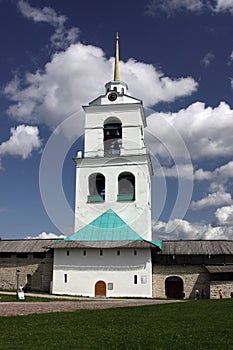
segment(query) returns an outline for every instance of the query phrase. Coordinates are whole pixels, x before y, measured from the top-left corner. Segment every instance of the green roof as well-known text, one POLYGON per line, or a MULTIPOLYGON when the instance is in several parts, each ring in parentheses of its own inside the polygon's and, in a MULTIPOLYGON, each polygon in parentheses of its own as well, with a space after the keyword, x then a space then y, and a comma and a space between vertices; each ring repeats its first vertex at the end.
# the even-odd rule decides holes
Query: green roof
POLYGON ((132 241, 137 240, 143 240, 143 238, 141 237, 132 229, 112 210, 108 210, 93 221, 64 240, 68 241, 72 240, 73 241, 105 241, 105 240, 109 241, 130 240, 132 241))

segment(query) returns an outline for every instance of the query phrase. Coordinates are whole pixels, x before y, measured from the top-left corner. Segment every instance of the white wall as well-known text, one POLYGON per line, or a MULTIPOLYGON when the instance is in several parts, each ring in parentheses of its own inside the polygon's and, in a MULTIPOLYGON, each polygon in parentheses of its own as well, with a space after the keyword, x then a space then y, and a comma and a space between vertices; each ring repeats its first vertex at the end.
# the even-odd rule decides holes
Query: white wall
POLYGON ((75 217, 75 231, 77 231, 89 223, 108 210, 111 209, 117 213, 132 229, 145 239, 150 240, 151 238, 151 195, 150 174, 146 156, 141 156, 140 159, 129 158, 126 160, 121 161, 112 159, 111 161, 106 163, 106 160, 101 161, 89 160, 91 161, 90 165, 84 160, 78 165, 76 175, 76 194, 75 217), (135 201, 130 202, 117 202, 118 186, 118 178, 119 174, 126 171, 135 175, 135 187, 136 191, 135 196, 135 201), (102 173, 105 177, 105 202, 95 203, 87 203, 87 199, 89 192, 88 180, 89 176, 96 172, 102 173))
POLYGON ((100 256, 100 249, 70 249, 67 257, 67 249, 55 249, 54 253, 53 294, 65 294, 95 297, 95 285, 97 281, 102 280, 108 285, 108 283, 113 283, 113 290, 109 290, 107 285, 107 297, 152 297, 152 277, 151 254, 150 249, 136 249, 137 255, 134 255, 134 249, 102 249, 104 255, 100 256), (134 275, 137 275, 138 284, 134 284, 134 275), (64 282, 64 274, 67 274, 67 283, 64 282), (86 256, 82 255, 84 250, 86 250, 86 256), (120 255, 117 255, 117 250, 120 250, 120 255))
POLYGON ((136 104, 132 105, 106 106, 88 107, 86 108, 85 125, 85 143, 84 147, 85 151, 85 157, 89 157, 104 156, 103 129, 104 123, 108 118, 113 117, 119 119, 122 124, 122 153, 125 149, 125 154, 145 154, 146 151, 141 130, 143 126, 142 108, 140 104, 136 104))

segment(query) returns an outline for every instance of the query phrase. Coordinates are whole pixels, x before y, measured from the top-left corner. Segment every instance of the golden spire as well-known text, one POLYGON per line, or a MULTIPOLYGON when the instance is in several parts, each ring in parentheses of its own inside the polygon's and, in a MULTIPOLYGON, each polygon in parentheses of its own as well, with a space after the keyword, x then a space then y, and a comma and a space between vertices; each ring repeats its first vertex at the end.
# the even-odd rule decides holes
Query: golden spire
POLYGON ((114 81, 120 81, 119 70, 119 36, 117 32, 116 35, 116 42, 115 59, 114 76, 114 81))

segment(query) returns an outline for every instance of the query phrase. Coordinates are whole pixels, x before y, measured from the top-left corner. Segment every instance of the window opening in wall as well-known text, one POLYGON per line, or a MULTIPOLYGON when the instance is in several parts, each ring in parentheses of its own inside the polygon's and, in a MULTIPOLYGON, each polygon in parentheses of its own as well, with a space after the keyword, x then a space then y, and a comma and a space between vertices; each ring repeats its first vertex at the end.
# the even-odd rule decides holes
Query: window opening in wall
POLYGON ((117 254, 119 257, 120 253, 120 250, 117 250, 117 254))
POLYGON ((67 274, 64 274, 64 283, 67 283, 67 274))
POLYGON ((120 121, 116 118, 110 118, 106 122, 105 121, 103 133, 104 131, 104 155, 107 156, 116 156, 120 155, 120 151, 122 144, 122 125, 120 121))
POLYGON ((17 253, 16 256, 16 258, 24 258, 22 259, 28 258, 28 254, 26 253, 17 253))
POLYGON ((94 173, 89 176, 89 191, 88 202, 101 202, 105 201, 105 178, 103 174, 99 173, 94 173))
POLYGON ((42 259, 46 257, 46 254, 43 252, 37 252, 33 253, 33 258, 35 258, 42 259))
POLYGON ((67 256, 71 255, 70 254, 69 250, 67 250, 67 256))
POLYGON ((103 251, 101 250, 99 252, 101 257, 103 255, 103 251))
POLYGON ((133 174, 128 172, 122 172, 118 177, 118 193, 117 200, 120 201, 134 201, 135 199, 135 178, 133 174))
POLYGON ((134 284, 137 284, 137 275, 134 275, 134 284))
POLYGON ((134 251, 134 255, 137 255, 137 251, 135 249, 134 251))
POLYGON ((11 258, 11 253, 5 252, 1 252, 0 254, 0 258, 11 258))
POLYGON ((83 253, 84 256, 86 256, 86 250, 84 250, 83 253))
POLYGON ((110 282, 106 285, 108 286, 108 290, 113 290, 113 286, 115 285, 111 282, 110 282))

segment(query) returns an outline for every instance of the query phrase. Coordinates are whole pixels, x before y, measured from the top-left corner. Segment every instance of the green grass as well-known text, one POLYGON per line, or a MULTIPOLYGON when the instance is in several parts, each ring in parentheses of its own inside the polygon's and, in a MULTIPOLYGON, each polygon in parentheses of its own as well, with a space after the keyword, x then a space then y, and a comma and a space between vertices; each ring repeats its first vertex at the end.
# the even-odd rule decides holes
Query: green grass
POLYGON ((57 313, 12 317, 1 317, 0 322, 0 350, 43 349, 50 350, 95 349, 102 350, 127 349, 185 350, 209 350, 229 350, 233 349, 233 299, 225 300, 188 301, 183 303, 101 310, 83 310, 67 313, 57 313))
POLYGON ((64 299, 57 299, 43 298, 30 296, 26 296, 25 299, 26 300, 19 300, 16 298, 16 294, 14 295, 1 294, 0 297, 0 303, 3 302, 19 302, 19 301, 23 303, 26 302, 30 302, 34 301, 41 302, 61 301, 61 300, 64 301, 64 299))

